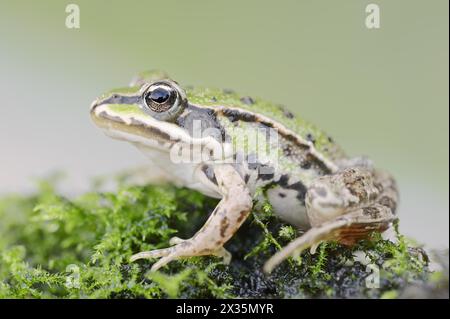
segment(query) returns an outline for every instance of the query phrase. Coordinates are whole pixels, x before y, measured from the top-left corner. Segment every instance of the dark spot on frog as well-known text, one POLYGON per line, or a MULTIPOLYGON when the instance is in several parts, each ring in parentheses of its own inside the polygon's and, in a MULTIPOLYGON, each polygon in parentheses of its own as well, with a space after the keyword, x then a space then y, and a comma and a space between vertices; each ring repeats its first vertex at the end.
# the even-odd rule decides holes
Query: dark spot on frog
POLYGON ((287 118, 292 119, 294 118, 293 112, 292 114, 291 112, 286 110, 286 111, 283 112, 283 113, 287 118))
POLYGON ((222 238, 225 237, 225 233, 229 226, 229 221, 227 217, 225 217, 221 220, 220 229, 220 234, 222 238))
POLYGON ((396 209, 396 204, 394 200, 388 196, 384 196, 380 198, 378 202, 382 205, 391 209, 393 213, 396 209))
POLYGON ((380 214, 379 210, 375 207, 366 207, 364 208, 363 209, 363 214, 366 215, 367 215, 374 219, 378 218, 380 215, 380 214))
POLYGON ((246 217, 248 215, 248 211, 242 211, 239 213, 239 217, 237 218, 237 222, 239 223, 243 221, 246 217))
POLYGON ((270 180, 274 178, 274 173, 268 173, 263 170, 261 172, 261 169, 258 175, 258 179, 263 180, 270 180))
POLYGON ((328 140, 330 143, 334 143, 334 141, 332 137, 328 136, 328 140))
POLYGON ((314 137, 311 133, 308 133, 306 136, 307 141, 312 142, 314 145, 316 141, 314 137))
POLYGON ((208 179, 210 181, 214 184, 217 185, 217 180, 216 178, 212 167, 208 165, 203 165, 201 169, 202 171, 208 179))
POLYGON ((373 201, 378 197, 379 193, 377 192, 370 192, 369 195, 369 200, 372 201, 373 201))
POLYGON ((236 122, 239 118, 238 117, 238 112, 236 111, 224 109, 222 113, 232 122, 236 122))
POLYGON ((293 119, 294 118, 294 114, 289 111, 286 107, 282 105, 278 105, 278 107, 285 117, 289 119, 293 119))
POLYGON ((297 192, 297 196, 296 196, 299 201, 303 203, 307 190, 303 183, 300 181, 297 182, 292 184, 289 184, 289 176, 285 174, 281 176, 279 180, 278 179, 277 184, 286 189, 289 189, 294 190, 297 192))
POLYGON ((285 198, 286 196, 286 194, 282 193, 278 193, 278 196, 282 198, 285 198))
POLYGON ((254 99, 252 99, 252 98, 248 96, 245 96, 241 98, 240 101, 245 104, 247 105, 251 105, 254 104, 254 99))
POLYGON ((307 160, 303 160, 300 165, 301 168, 307 170, 305 169, 310 169, 311 167, 311 162, 307 160))
POLYGON ((300 202, 304 202, 306 192, 307 192, 306 188, 303 183, 299 181, 299 182, 293 184, 288 187, 290 189, 297 191, 297 195, 296 197, 300 202))
POLYGON ((249 174, 246 174, 244 178, 245 183, 248 183, 250 176, 249 174))
POLYGON ((285 174, 286 175, 282 175, 278 181, 278 184, 283 187, 286 187, 289 179, 289 176, 285 174))
POLYGON ((289 145, 284 145, 283 148, 283 154, 286 156, 291 156, 292 154, 292 147, 289 145))

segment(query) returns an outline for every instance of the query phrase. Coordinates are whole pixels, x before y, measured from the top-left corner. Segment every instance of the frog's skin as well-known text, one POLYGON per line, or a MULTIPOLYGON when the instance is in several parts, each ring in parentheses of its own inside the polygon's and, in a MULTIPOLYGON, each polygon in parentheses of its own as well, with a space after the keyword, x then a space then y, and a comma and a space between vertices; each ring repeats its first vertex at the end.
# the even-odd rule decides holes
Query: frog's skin
POLYGON ((306 232, 268 260, 263 269, 268 273, 283 260, 309 247, 313 251, 322 241, 336 240, 349 246, 374 231, 385 231, 396 218, 395 212, 398 197, 395 181, 386 173, 373 168, 371 162, 363 158, 348 158, 328 135, 282 107, 257 99, 240 96, 232 91, 204 88, 182 88, 163 72, 149 71, 137 76, 127 88, 114 90, 101 96, 92 104, 90 113, 94 122, 109 136, 132 143, 147 155, 152 161, 151 171, 155 172, 159 182, 164 181, 191 188, 221 200, 205 224, 191 239, 183 240, 175 237, 171 241, 171 247, 139 253, 131 257, 132 261, 142 258, 160 258, 152 267, 153 272, 173 260, 184 257, 210 255, 223 257, 225 262, 230 262, 231 256, 223 247, 247 218, 253 206, 261 202, 262 194, 267 197, 278 217, 306 232), (199 161, 173 161, 171 154, 176 146, 182 150, 202 150, 206 155, 199 161), (210 129, 211 133, 204 136, 193 135, 194 120, 200 121, 202 129, 210 129), (275 130, 276 144, 266 134, 259 132, 262 128, 275 130), (241 138, 256 133, 258 137, 258 143, 241 138), (262 149, 272 151, 266 156, 262 149))

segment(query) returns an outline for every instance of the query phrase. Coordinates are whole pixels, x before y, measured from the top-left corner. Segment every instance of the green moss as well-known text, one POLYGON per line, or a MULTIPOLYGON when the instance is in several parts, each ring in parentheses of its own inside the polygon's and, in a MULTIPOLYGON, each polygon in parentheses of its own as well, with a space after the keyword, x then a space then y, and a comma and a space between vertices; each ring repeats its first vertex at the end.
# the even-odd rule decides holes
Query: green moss
POLYGON ((40 181, 37 193, 29 195, 9 195, 0 199, 0 298, 207 298, 260 297, 295 298, 312 297, 366 297, 373 298, 398 296, 409 284, 428 280, 430 274, 424 252, 407 242, 403 236, 398 235, 397 244, 384 240, 378 235, 349 249, 334 243, 322 244, 315 255, 306 252, 296 259, 286 261, 269 276, 264 275, 261 270, 264 261, 278 249, 300 234, 296 230, 274 218, 269 204, 263 201, 226 247, 234 255, 231 264, 225 267, 217 257, 197 257, 174 262, 157 273, 148 273, 153 261, 145 260, 130 264, 127 259, 136 252, 169 246, 171 236, 188 238, 199 229, 217 202, 191 190, 158 186, 119 186, 117 192, 100 192, 95 189, 76 198, 63 197, 54 187, 54 181, 40 181), (380 288, 368 288, 365 283, 369 273, 365 265, 353 259, 353 254, 361 250, 380 270, 380 288))

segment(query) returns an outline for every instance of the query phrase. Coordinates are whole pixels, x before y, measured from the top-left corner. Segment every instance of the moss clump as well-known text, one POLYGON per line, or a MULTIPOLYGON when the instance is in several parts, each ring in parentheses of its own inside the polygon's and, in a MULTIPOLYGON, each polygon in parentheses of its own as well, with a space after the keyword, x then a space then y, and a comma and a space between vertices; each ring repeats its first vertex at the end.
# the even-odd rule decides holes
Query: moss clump
POLYGON ((166 186, 119 186, 117 192, 102 192, 94 190, 71 200, 58 193, 52 181, 40 181, 37 193, 29 195, 11 195, 0 198, 0 298, 204 298, 265 297, 285 298, 322 297, 366 297, 373 298, 398 296, 409 284, 428 281, 427 256, 418 248, 411 247, 400 234, 396 243, 384 240, 377 235, 349 250, 335 243, 322 244, 316 254, 303 253, 299 259, 286 261, 269 276, 264 275, 261 270, 264 262, 274 251, 299 234, 291 227, 281 223, 272 215, 270 205, 263 203, 226 247, 233 255, 232 265, 226 266, 216 257, 196 257, 170 263, 162 272, 149 273, 151 261, 128 262, 129 256, 139 251, 165 247, 172 236, 188 238, 199 229, 217 202, 193 191, 166 186), (353 255, 360 250, 380 271, 379 288, 368 288, 365 281, 370 273, 364 264, 354 260, 353 255))

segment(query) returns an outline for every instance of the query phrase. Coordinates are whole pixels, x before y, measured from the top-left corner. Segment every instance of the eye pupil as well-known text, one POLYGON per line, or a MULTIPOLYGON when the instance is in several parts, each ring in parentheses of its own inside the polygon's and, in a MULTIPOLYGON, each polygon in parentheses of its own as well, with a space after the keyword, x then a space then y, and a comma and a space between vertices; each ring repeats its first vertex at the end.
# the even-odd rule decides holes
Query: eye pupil
POLYGON ((154 102, 161 104, 166 102, 170 97, 170 92, 163 88, 156 88, 155 90, 151 92, 149 98, 154 102))
POLYGON ((154 118, 161 120, 167 120, 172 119, 183 110, 187 102, 187 100, 184 92, 175 82, 167 80, 160 80, 162 81, 150 83, 148 86, 145 86, 141 98, 141 105, 144 111, 154 118))

